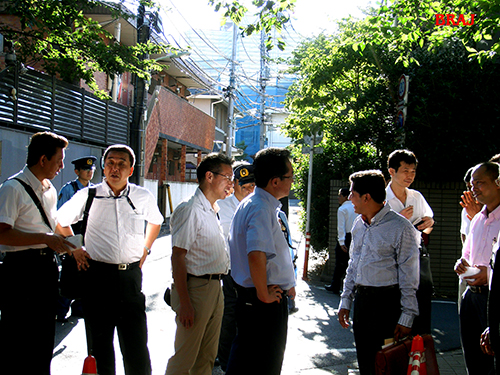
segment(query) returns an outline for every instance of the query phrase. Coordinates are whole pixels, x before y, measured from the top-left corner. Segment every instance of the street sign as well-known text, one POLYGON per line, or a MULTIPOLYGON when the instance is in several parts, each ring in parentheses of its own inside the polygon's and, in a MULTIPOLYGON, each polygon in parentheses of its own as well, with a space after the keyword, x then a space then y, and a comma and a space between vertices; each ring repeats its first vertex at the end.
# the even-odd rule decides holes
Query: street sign
POLYGON ((397 128, 402 130, 404 127, 406 116, 406 108, 402 108, 404 109, 399 110, 397 114, 396 123, 397 128))
POLYGON ((403 74, 400 78, 399 80, 398 91, 398 96, 400 103, 399 105, 406 105, 408 98, 409 80, 409 76, 403 74))

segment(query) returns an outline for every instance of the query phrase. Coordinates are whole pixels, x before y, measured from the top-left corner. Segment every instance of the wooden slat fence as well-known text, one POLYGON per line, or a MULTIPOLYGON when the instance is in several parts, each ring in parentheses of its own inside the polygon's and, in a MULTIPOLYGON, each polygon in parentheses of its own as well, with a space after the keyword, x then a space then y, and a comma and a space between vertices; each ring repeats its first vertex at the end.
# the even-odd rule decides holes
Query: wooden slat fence
POLYGON ((33 131, 51 131, 64 136, 71 140, 105 146, 117 143, 129 144, 130 138, 129 126, 132 116, 132 109, 108 100, 102 100, 81 88, 58 80, 53 77, 31 70, 21 75, 5 71, 0 76, 0 124, 4 126, 20 128, 33 131), (17 90, 17 100, 13 100, 11 96, 12 87, 17 90))

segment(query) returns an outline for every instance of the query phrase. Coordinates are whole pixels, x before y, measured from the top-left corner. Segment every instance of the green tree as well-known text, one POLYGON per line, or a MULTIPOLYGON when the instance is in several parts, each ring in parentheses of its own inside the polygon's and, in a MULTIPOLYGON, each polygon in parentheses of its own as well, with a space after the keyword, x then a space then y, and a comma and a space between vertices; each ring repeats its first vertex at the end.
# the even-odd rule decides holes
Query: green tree
POLYGON ((390 50, 398 54, 398 61, 402 61, 407 68, 410 63, 419 63, 412 53, 416 46, 425 47, 431 51, 438 49, 452 39, 460 41, 469 53, 470 57, 477 59, 480 64, 490 59, 497 59, 500 51, 500 5, 499 1, 483 0, 422 0, 418 1, 408 0, 394 0, 388 5, 381 6, 377 14, 368 18, 371 28, 365 39, 359 42, 361 45, 366 44, 387 45, 390 50), (436 26, 436 18, 437 14, 454 14, 456 25, 446 26, 436 26), (464 21, 471 23, 474 14, 474 23, 466 26, 465 22, 458 22, 460 13, 464 15, 464 21))
POLYGON ((216 11, 223 10, 225 19, 229 19, 240 26, 242 35, 250 35, 254 33, 263 31, 268 35, 266 39, 266 49, 271 50, 276 42, 279 49, 282 50, 286 47, 284 41, 279 37, 274 40, 270 33, 273 30, 282 31, 286 24, 290 21, 290 17, 293 12, 296 0, 251 0, 252 9, 247 8, 242 1, 234 0, 230 1, 222 0, 209 0, 209 4, 213 5, 216 11), (252 22, 250 22, 245 25, 241 25, 244 17, 251 11, 253 12, 252 22))
POLYGON ((249 145, 246 145, 244 140, 243 140, 240 142, 235 144, 235 147, 242 150, 243 151, 241 155, 236 156, 234 159, 237 161, 243 161, 247 160, 249 156, 245 151, 248 146, 249 145))
MULTIPOLYGON (((128 71, 134 73, 143 78, 148 78, 150 70, 161 67, 153 60, 143 59, 145 53, 159 53, 168 50, 169 46, 149 43, 127 46, 113 42, 113 36, 101 27, 99 23, 85 16, 85 11, 98 6, 107 7, 114 15, 128 19, 135 16, 117 4, 112 5, 96 0, 2 0, 3 14, 17 17, 19 24, 6 21, 0 17, 0 33, 8 40, 13 42, 18 61, 28 64, 40 63, 45 71, 50 74, 58 74, 64 80, 70 82, 83 79, 95 93, 100 93, 93 74, 98 71, 107 73, 112 76, 128 71)), ((146 5, 152 5, 150 1, 141 1, 146 5)))
MULTIPOLYGON (((368 19, 358 22, 346 21, 340 22, 338 35, 322 36, 306 42, 293 54, 293 71, 300 77, 290 90, 287 99, 288 110, 292 113, 285 127, 289 135, 300 145, 304 135, 311 133, 311 124, 321 127, 325 134, 324 145, 341 155, 329 153, 315 157, 315 184, 317 177, 320 188, 313 194, 311 227, 317 227, 321 231, 311 241, 322 249, 327 236, 328 200, 322 195, 328 195, 322 176, 345 179, 354 170, 375 167, 385 171, 388 152, 403 146, 414 151, 419 159, 419 179, 431 181, 459 181, 470 166, 488 159, 498 151, 496 144, 487 140, 495 138, 495 125, 500 117, 500 111, 497 106, 500 96, 492 83, 500 80, 500 67, 495 61, 472 58, 463 42, 454 37, 442 43, 440 48, 429 48, 430 43, 412 43, 410 51, 406 52, 407 60, 402 59, 400 53, 391 47, 396 42, 387 38, 385 44, 367 43, 373 33, 372 22, 368 19), (403 127, 396 126, 397 82, 402 73, 410 76, 410 91, 407 120, 403 127), (315 210, 323 212, 314 218, 315 210), (328 162, 320 163, 324 157, 328 162)), ((297 191, 302 192, 306 185, 307 165, 303 164, 303 178, 299 178, 297 191)))

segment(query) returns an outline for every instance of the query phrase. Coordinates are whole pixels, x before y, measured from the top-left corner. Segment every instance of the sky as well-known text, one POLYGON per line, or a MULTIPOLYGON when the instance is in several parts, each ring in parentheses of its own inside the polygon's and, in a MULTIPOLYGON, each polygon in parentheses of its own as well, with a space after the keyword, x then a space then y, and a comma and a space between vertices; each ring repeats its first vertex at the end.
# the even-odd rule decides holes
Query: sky
MULTIPOLYGON (((301 36, 308 37, 319 34, 323 30, 330 31, 334 30, 334 25, 332 21, 346 17, 350 15, 359 18, 363 17, 362 9, 368 6, 376 6, 376 0, 296 0, 296 7, 294 15, 292 17, 292 26, 301 36)), ((220 28, 222 12, 215 12, 213 7, 208 4, 208 0, 159 0, 167 14, 167 19, 164 19, 164 28, 166 33, 174 35, 185 31, 191 28, 206 30, 216 30, 220 28)))

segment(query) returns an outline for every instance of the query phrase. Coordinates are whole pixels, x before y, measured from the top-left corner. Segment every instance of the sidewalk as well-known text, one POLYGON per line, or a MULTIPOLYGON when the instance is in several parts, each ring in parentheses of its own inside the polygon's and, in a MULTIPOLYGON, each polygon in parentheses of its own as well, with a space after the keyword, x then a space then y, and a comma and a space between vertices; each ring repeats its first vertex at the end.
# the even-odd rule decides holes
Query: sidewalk
POLYGON ((441 353, 436 353, 440 372, 440 375, 467 375, 463 356, 461 348, 454 350, 441 353))

